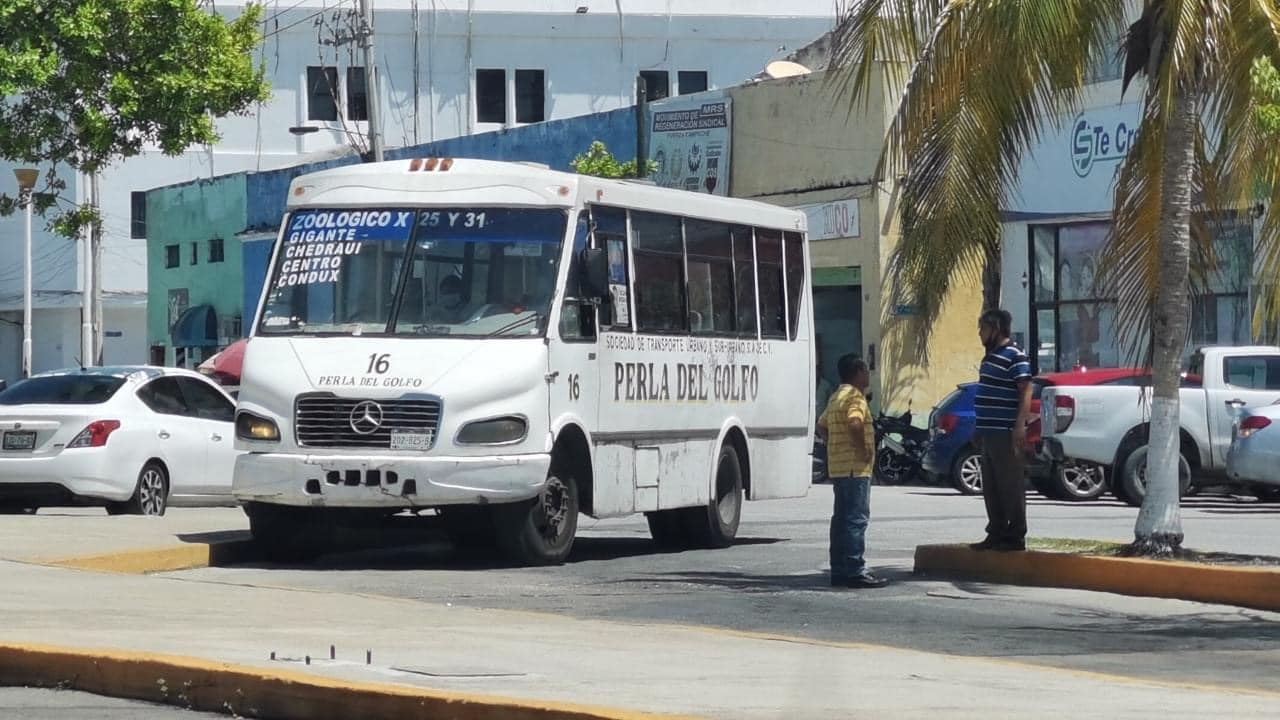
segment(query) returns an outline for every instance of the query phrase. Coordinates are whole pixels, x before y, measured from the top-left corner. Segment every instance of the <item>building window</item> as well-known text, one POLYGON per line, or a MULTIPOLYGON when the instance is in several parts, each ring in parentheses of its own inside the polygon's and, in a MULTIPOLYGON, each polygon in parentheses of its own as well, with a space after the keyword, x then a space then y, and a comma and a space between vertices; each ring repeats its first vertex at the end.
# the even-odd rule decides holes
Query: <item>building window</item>
POLYGON ((330 67, 308 66, 307 71, 307 89, 308 105, 307 114, 308 120, 319 121, 334 121, 338 119, 337 102, 339 91, 337 67, 330 67))
MULTIPOLYGON (((1123 361, 1115 330, 1116 301, 1103 293, 1096 280, 1098 258, 1102 255, 1111 226, 1106 221, 1057 225, 1035 225, 1030 227, 1031 303, 1030 351, 1039 372, 1068 371, 1075 367, 1116 367, 1123 361)), ((1213 247, 1217 267, 1207 274, 1204 291, 1192 298, 1190 336, 1187 351, 1200 345, 1235 345, 1249 342, 1251 334, 1248 288, 1253 259, 1252 228, 1246 218, 1228 218, 1204 223, 1214 231, 1213 247)))
POLYGON ((515 70, 516 123, 537 123, 545 120, 545 70, 522 69, 515 70))
POLYGON ((180 264, 180 246, 175 244, 165 246, 166 259, 165 264, 165 268, 177 268, 180 264))
POLYGON ((131 194, 131 230, 130 237, 134 239, 145 239, 146 235, 146 193, 143 191, 133 191, 131 194))
POLYGON ((477 69, 476 74, 476 115, 478 123, 493 123, 502 124, 506 122, 507 115, 506 88, 506 71, 502 69, 477 69))
POLYGON ((1091 84, 1117 80, 1122 78, 1123 74, 1125 58, 1123 54, 1123 38, 1116 38, 1114 42, 1110 44, 1102 51, 1100 55, 1092 59, 1086 71, 1085 84, 1091 84))
POLYGON ((224 261, 224 240, 221 238, 213 238, 209 240, 209 251, 208 262, 213 263, 220 263, 224 261))
POLYGON ((346 71, 347 87, 346 107, 347 111, 347 119, 354 121, 368 121, 368 97, 365 67, 348 67, 346 71))
POLYGON ((682 95, 702 92, 708 90, 708 73, 705 71, 680 71, 678 74, 678 92, 682 95))
POLYGON ((668 71, 662 70, 646 70, 640 72, 640 77, 645 81, 645 98, 646 102, 652 102, 666 98, 670 96, 669 77, 668 71))
POLYGON ((190 264, 194 266, 198 264, 199 260, 199 242, 192 242, 190 245, 190 264))

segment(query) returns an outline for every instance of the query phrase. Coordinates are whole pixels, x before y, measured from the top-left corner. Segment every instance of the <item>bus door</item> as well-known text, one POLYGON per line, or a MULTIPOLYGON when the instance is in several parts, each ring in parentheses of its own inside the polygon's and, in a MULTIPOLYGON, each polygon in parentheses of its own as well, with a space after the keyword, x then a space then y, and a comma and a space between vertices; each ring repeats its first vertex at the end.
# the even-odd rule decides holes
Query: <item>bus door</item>
POLYGON ((599 414, 597 326, 596 309, 594 304, 585 299, 580 285, 581 269, 580 253, 589 243, 589 215, 585 210, 579 216, 574 232, 572 252, 558 318, 552 319, 558 329, 559 342, 549 343, 548 366, 551 423, 574 419, 589 435, 597 428, 599 414))

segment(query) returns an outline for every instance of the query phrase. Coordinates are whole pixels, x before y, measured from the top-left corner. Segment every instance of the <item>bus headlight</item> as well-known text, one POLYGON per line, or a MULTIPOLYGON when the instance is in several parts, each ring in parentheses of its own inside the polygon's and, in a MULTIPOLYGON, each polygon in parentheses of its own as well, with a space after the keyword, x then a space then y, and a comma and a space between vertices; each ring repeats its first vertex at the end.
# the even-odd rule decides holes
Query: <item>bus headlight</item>
POLYGON ((527 436, 527 422, 524 418, 516 416, 506 416, 498 418, 472 422, 464 426, 458 434, 456 440, 458 444, 492 445, 518 443, 527 436))
POLYGON ((279 441, 280 437, 278 426, 271 420, 241 410, 236 416, 235 425, 236 434, 239 439, 254 441, 279 441))

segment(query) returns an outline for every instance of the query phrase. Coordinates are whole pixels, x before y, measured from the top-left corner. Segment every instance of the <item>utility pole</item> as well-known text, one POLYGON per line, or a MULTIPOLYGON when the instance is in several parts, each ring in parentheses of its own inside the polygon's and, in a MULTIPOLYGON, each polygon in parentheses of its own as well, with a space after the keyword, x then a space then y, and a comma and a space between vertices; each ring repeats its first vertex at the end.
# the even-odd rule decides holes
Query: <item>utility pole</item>
MULTIPOLYGON (((91 265, 92 340, 91 345, 92 353, 87 359, 87 365, 101 366, 103 362, 103 317, 101 269, 102 263, 102 241, 100 224, 93 224, 90 229, 91 235, 90 251, 91 265)), ((99 217, 101 204, 100 199, 99 174, 96 168, 90 174, 91 198, 91 208, 95 216, 99 217)))
POLYGON ((367 107, 369 148, 375 162, 382 162, 383 154, 380 121, 381 110, 380 106, 379 77, 377 70, 374 48, 374 30, 372 0, 360 0, 362 23, 360 38, 363 49, 365 72, 367 107))
POLYGON ((647 84, 645 79, 642 75, 638 75, 636 81, 636 101, 635 105, 636 125, 636 178, 644 178, 648 175, 648 154, 646 144, 646 134, 645 121, 647 98, 647 84))
MULTIPOLYGON (((80 366, 87 366, 92 364, 93 354, 92 312, 93 302, 92 288, 93 282, 92 265, 92 237, 93 231, 91 227, 85 229, 82 233, 83 240, 82 247, 82 310, 80 366)), ((89 192, 93 193, 91 175, 87 175, 84 179, 89 188, 89 192)))

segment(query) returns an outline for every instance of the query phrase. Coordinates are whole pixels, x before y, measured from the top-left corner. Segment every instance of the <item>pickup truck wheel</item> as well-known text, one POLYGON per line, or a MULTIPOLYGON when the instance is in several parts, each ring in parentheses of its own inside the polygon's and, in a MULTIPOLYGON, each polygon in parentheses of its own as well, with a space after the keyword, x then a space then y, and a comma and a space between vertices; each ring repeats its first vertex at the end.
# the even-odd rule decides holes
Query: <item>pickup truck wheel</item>
MULTIPOLYGON (((1117 497, 1132 506, 1141 506, 1146 493, 1146 473, 1148 446, 1144 445, 1134 450, 1124 461, 1116 493, 1117 497)), ((1180 496, 1185 496, 1190 489, 1191 469, 1186 457, 1179 455, 1180 496)))
POLYGON ((1058 465, 1052 475, 1052 491, 1057 498, 1070 501, 1087 501, 1097 499, 1107 490, 1105 470, 1102 466, 1091 463, 1074 462, 1058 465))
POLYGON ((981 454, 973 450, 963 450, 956 459, 951 477, 953 487, 963 495, 982 495, 982 473, 981 454))

